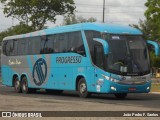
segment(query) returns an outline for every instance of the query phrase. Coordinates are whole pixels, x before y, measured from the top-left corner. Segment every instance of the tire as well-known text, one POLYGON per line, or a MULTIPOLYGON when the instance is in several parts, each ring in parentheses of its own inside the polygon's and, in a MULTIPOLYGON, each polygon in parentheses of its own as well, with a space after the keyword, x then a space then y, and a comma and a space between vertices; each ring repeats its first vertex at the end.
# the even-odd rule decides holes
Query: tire
POLYGON ((21 85, 22 93, 26 94, 32 91, 31 90, 31 89, 28 88, 28 82, 26 77, 23 77, 22 80, 21 85))
POLYGON ((62 94, 63 90, 58 90, 46 89, 45 91, 48 93, 53 94, 57 94, 55 95, 62 94))
POLYGON ((78 93, 81 98, 86 98, 90 96, 91 95, 88 91, 87 89, 87 85, 85 79, 83 78, 81 78, 78 83, 78 93))
POLYGON ((21 85, 20 81, 19 80, 17 76, 15 79, 14 77, 14 88, 16 93, 21 93, 22 92, 21 85))
POLYGON ((115 96, 117 99, 123 99, 127 97, 127 93, 116 93, 115 96))

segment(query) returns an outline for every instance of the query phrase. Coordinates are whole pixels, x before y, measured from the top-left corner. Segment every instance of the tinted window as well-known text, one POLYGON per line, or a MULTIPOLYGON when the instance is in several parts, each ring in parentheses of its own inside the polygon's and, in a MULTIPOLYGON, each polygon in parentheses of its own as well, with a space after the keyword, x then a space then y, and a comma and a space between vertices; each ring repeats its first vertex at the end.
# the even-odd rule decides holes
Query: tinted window
POLYGON ((3 47, 3 54, 6 55, 7 55, 7 49, 6 51, 8 41, 3 41, 3 45, 2 43, 3 47))
POLYGON ((101 33, 96 31, 85 31, 85 33, 88 44, 91 56, 93 62, 95 63, 94 58, 95 58, 94 51, 94 47, 95 41, 94 43, 93 38, 101 38, 101 33))
POLYGON ((44 38, 44 36, 42 37, 41 46, 41 54, 57 53, 63 53, 67 52, 68 37, 68 33, 64 33, 66 34, 58 34, 46 36, 44 38))
POLYGON ((42 36, 41 39, 41 49, 40 53, 43 54, 48 54, 53 53, 53 37, 55 36, 48 36, 48 37, 46 36, 42 36))
POLYGON ((10 56, 8 55, 13 55, 14 48, 12 47, 14 47, 13 40, 9 40, 11 41, 4 41, 3 47, 3 51, 5 55, 10 56))
POLYGON ((85 50, 82 38, 81 32, 71 32, 73 33, 69 33, 68 48, 68 52, 75 52, 82 55, 85 55, 85 50))
POLYGON ((57 53, 63 53, 67 52, 67 48, 68 38, 68 33, 64 33, 66 34, 60 34, 54 35, 54 52, 57 53))
POLYGON ((15 43, 15 46, 18 45, 18 55, 27 55, 28 53, 28 41, 25 39, 19 39, 21 40, 17 40, 18 44, 15 43))
POLYGON ((35 37, 31 38, 28 38, 29 51, 29 55, 30 53, 31 55, 34 54, 40 54, 40 44, 41 46, 40 42, 41 44, 41 38, 39 37, 35 37))
MULTIPOLYGON (((18 49, 20 46, 18 44, 19 40, 13 40, 14 44, 13 55, 18 55, 18 49)), ((21 49, 21 51, 22 51, 22 50, 21 49)))
POLYGON ((104 56, 103 52, 103 48, 102 45, 96 45, 95 48, 95 64, 99 67, 103 69, 104 64, 103 60, 104 60, 103 54, 104 56))
POLYGON ((76 32, 64 33, 58 34, 45 36, 28 38, 15 40, 4 41, 3 44, 3 53, 5 53, 7 55, 24 55, 43 54, 58 53, 75 52, 82 55, 85 55, 85 50, 82 38, 81 32, 79 31, 80 32, 76 32))

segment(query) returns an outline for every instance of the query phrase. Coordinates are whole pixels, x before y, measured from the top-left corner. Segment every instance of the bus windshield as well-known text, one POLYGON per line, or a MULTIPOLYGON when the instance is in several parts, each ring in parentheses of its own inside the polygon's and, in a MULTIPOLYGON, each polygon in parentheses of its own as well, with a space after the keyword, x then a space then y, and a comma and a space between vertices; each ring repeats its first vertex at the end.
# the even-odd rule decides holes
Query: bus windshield
POLYGON ((108 71, 112 71, 112 73, 120 74, 125 75, 140 75, 145 74, 150 72, 150 65, 148 52, 146 43, 142 36, 138 35, 108 35, 110 36, 106 39, 109 45, 109 50, 110 48, 109 54, 107 58, 107 64, 106 68, 108 71))

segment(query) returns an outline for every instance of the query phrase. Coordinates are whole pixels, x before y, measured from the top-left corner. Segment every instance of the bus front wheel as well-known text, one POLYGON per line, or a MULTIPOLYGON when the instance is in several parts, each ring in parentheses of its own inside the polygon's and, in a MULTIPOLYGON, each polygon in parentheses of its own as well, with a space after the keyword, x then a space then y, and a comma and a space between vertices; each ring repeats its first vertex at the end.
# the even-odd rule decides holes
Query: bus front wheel
POLYGON ((127 97, 127 93, 116 93, 115 96, 117 99, 123 99, 127 97))
POLYGON ((85 98, 89 97, 90 95, 90 94, 87 90, 87 86, 86 82, 84 78, 81 78, 78 83, 78 93, 80 97, 85 98))
POLYGON ((22 92, 21 88, 21 84, 17 76, 16 78, 15 76, 14 81, 14 86, 15 92, 20 93, 22 92))

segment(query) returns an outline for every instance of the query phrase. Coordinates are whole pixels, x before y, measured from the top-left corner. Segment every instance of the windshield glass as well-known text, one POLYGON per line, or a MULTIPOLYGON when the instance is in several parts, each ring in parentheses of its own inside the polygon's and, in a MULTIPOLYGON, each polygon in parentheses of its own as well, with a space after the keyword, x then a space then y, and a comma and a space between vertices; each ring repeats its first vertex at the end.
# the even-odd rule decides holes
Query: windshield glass
POLYGON ((135 75, 143 74, 147 72, 149 73, 150 71, 149 60, 147 48, 146 43, 143 39, 142 36, 132 35, 109 35, 106 40, 108 41, 110 51, 108 56, 107 59, 107 66, 106 68, 111 71, 118 74, 135 75))

